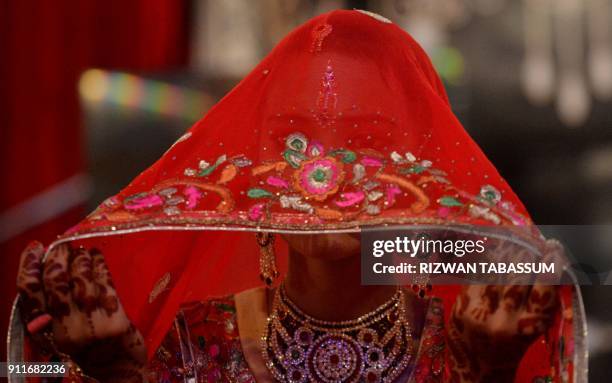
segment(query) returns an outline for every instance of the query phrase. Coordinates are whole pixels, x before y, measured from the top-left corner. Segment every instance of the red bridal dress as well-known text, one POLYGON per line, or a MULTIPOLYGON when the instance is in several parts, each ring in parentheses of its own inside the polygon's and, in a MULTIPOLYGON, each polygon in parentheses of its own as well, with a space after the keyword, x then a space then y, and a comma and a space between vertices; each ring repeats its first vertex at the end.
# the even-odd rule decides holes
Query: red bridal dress
MULTIPOLYGON (((259 251, 254 232, 287 233, 343 233, 392 224, 406 230, 434 224, 452 231, 457 226, 491 226, 507 228, 537 249, 545 248, 546 242, 533 225, 524 206, 453 114, 442 83, 422 48, 402 29, 378 15, 359 11, 334 11, 316 17, 293 31, 242 81, 167 150, 159 160, 48 247, 47 251, 65 242, 103 252, 125 311, 147 341, 152 378, 161 381, 243 382, 254 381, 241 351, 233 295, 259 285, 259 251)), ((578 288, 567 284, 558 288, 560 304, 552 327, 531 345, 519 366, 516 379, 520 382, 583 382, 586 378, 583 311, 578 288)), ((425 382, 452 381, 452 366, 444 332, 461 286, 435 286, 428 295, 429 305, 418 348, 404 381, 425 382)), ((11 360, 27 360, 33 349, 24 344, 19 315, 13 314, 8 353, 11 360)), ((275 242, 282 275, 286 263, 286 244, 275 242)))

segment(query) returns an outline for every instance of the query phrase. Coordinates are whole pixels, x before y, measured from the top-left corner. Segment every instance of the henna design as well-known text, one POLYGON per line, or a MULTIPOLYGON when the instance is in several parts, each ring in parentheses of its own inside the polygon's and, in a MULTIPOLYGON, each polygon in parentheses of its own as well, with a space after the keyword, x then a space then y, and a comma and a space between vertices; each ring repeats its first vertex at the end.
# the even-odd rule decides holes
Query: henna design
POLYGON ((110 317, 120 309, 119 303, 108 268, 101 253, 96 249, 92 249, 90 253, 92 254, 92 259, 94 280, 95 280, 98 287, 98 302, 101 309, 105 312, 108 317, 110 317))
POLYGON ((101 253, 93 248, 90 252, 82 248, 75 250, 64 244, 57 247, 50 252, 46 262, 42 266, 43 248, 40 243, 32 243, 22 253, 17 283, 22 298, 21 303, 24 312, 29 316, 46 312, 50 315, 54 333, 32 334, 32 338, 40 345, 40 351, 44 353, 51 351, 66 353, 79 363, 85 374, 105 382, 144 382, 144 365, 146 361, 146 350, 143 338, 124 313, 118 298, 107 266, 101 253))
POLYGON ((48 258, 44 265, 43 276, 44 289, 46 295, 49 314, 51 314, 57 321, 69 316, 71 311, 70 304, 70 279, 67 268, 68 266, 68 259, 70 255, 70 248, 66 245, 61 245, 50 253, 48 258))
POLYGON ((554 288, 545 288, 543 292, 540 292, 537 288, 533 288, 529 298, 527 302, 527 312, 540 313, 544 314, 549 315, 556 310, 556 306, 557 302, 555 300, 554 288))
POLYGON ((517 330, 518 334, 523 335, 527 335, 529 336, 543 332, 545 328, 545 322, 544 317, 538 316, 536 317, 524 318, 519 320, 517 326, 517 330))
POLYGON ((97 308, 97 290, 93 280, 92 260, 87 251, 83 249, 79 249, 76 256, 73 260, 71 266, 71 274, 73 287, 72 292, 73 299, 79 309, 85 313, 90 319, 92 314, 97 308))
POLYGON ((449 322, 448 343, 453 363, 452 368, 458 381, 463 383, 492 381, 501 382, 512 382, 517 366, 530 344, 551 325, 558 307, 555 287, 536 285, 532 286, 466 286, 458 296, 449 322))
POLYGON ((524 288, 520 286, 511 286, 504 294, 503 298, 506 303, 504 306, 505 310, 509 312, 515 310, 519 309, 524 300, 524 294, 523 292, 524 288))
POLYGON ((458 315, 453 315, 452 317, 451 315, 450 321, 454 326, 459 333, 463 333, 465 328, 463 321, 461 319, 460 320, 458 315))
POLYGON ((458 313, 462 316, 470 303, 470 298, 468 294, 466 294, 465 290, 462 290, 458 298, 459 306, 458 313))
POLYGON ((80 350, 77 356, 79 363, 83 369, 93 376, 102 381, 109 382, 143 382, 144 365, 146 353, 142 338, 133 325, 130 325, 124 332, 116 336, 92 341, 80 350))
POLYGON ((43 288, 40 277, 41 273, 41 261, 44 251, 43 245, 39 242, 32 242, 26 247, 21 256, 20 267, 17 279, 17 288, 20 295, 20 303, 25 322, 28 322, 45 311, 45 304, 43 288))

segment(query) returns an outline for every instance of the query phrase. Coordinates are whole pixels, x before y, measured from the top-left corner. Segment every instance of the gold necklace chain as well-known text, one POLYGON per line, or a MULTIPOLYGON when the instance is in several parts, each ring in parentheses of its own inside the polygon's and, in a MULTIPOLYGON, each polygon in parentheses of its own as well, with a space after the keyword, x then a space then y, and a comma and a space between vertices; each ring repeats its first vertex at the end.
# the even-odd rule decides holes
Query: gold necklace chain
POLYGON ((272 311, 267 322, 266 332, 261 341, 262 355, 267 368, 277 381, 294 383, 309 382, 335 383, 372 382, 391 382, 403 372, 412 359, 413 353, 412 330, 406 318, 406 305, 404 291, 400 288, 391 299, 372 311, 352 320, 334 322, 316 319, 306 314, 293 302, 288 298, 282 283, 274 295, 272 311))

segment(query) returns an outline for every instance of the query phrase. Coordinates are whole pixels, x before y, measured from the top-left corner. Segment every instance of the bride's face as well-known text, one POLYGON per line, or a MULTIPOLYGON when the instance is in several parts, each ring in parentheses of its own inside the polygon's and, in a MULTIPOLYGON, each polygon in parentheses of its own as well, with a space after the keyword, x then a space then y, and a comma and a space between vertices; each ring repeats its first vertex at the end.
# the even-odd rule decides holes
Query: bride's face
POLYGON ((360 252, 360 237, 359 233, 343 233, 339 234, 283 234, 282 237, 288 243, 289 247, 292 251, 304 256, 313 258, 335 260, 355 256, 359 256, 360 252))

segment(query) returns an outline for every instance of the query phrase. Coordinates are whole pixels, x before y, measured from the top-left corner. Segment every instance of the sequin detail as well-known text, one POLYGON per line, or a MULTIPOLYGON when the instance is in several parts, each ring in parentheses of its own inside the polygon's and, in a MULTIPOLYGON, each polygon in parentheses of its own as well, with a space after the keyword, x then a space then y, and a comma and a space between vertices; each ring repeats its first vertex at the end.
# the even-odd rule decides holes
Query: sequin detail
POLYGON ((255 382, 243 355, 237 328, 235 304, 232 296, 203 302, 194 302, 183 305, 173 324, 147 367, 149 381, 170 383, 190 381, 205 382, 255 382))
MULTIPOLYGON (((349 139, 343 147, 328 147, 321 141, 311 138, 300 132, 293 132, 284 139, 284 147, 277 158, 257 163, 241 154, 222 154, 210 159, 200 159, 184 169, 180 177, 166 179, 151 189, 123 197, 119 195, 106 200, 85 221, 92 226, 101 227, 101 221, 121 230, 124 222, 132 227, 151 223, 227 224, 250 226, 265 224, 281 228, 304 228, 305 224, 312 228, 322 227, 326 229, 371 223, 434 222, 439 219, 448 222, 526 225, 529 219, 515 211, 515 207, 503 199, 503 193, 486 183, 472 194, 458 188, 449 180, 446 172, 437 167, 433 160, 419 158, 410 152, 391 150, 386 154, 369 148, 353 147, 349 139), (236 184, 245 185, 236 191, 236 184)), ((331 105, 325 101, 323 110, 331 105)))
POLYGON ((325 22, 324 22, 315 26, 312 31, 312 44, 310 50, 313 53, 320 52, 322 49, 323 43, 326 37, 331 33, 333 29, 331 25, 325 22))
POLYGON ((320 88, 316 102, 316 111, 314 117, 317 122, 320 126, 330 126, 334 124, 335 120, 337 103, 338 103, 338 96, 336 84, 336 77, 331 63, 328 63, 325 69, 325 71, 320 81, 320 88))
POLYGON ((169 285, 171 280, 171 276, 170 273, 166 273, 156 282, 149 295, 148 303, 153 303, 160 294, 167 290, 168 286, 169 285))
MULTIPOLYGON (((148 379, 153 382, 175 383, 193 380, 200 382, 229 382, 254 383, 255 379, 250 371, 242 350, 237 323, 235 302, 233 296, 229 296, 201 302, 192 302, 183 304, 170 329, 147 366, 148 379)), ((443 382, 445 342, 442 301, 436 298, 431 298, 420 339, 416 357, 401 378, 411 382, 443 382)), ((312 340, 308 333, 296 332, 300 343, 307 344, 312 340)), ((376 335, 364 333, 359 335, 362 342, 374 342, 376 335)), ((300 369, 288 373, 298 381, 300 369)))

